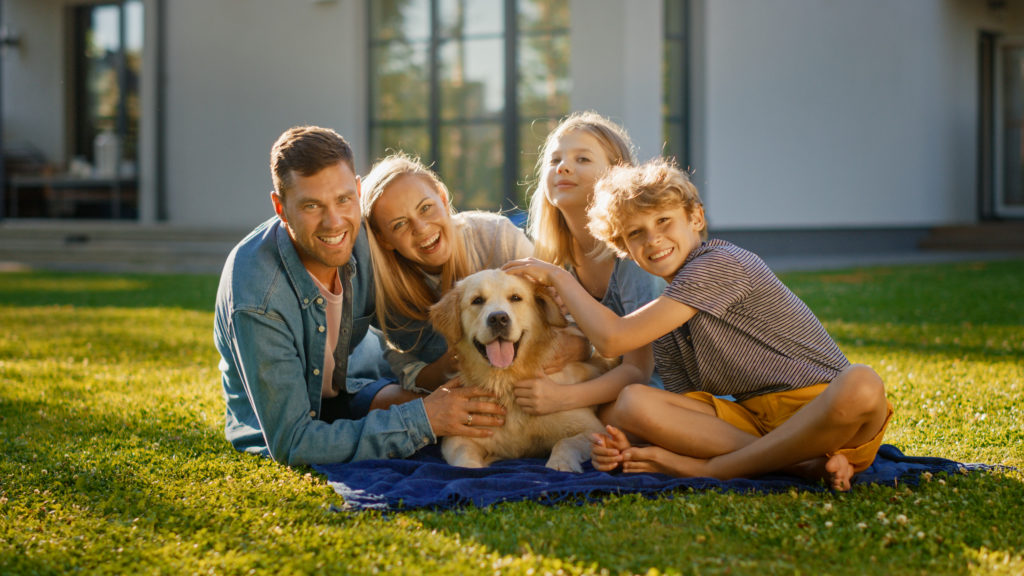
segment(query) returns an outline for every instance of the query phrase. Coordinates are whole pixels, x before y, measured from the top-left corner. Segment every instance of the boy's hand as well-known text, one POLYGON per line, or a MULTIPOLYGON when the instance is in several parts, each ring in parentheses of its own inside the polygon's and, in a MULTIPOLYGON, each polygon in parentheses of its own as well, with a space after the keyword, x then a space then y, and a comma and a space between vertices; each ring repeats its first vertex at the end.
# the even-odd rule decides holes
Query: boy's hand
POLYGON ((555 282, 555 277, 559 274, 567 274, 567 271, 550 263, 532 257, 510 261, 503 266, 502 270, 511 274, 525 277, 543 286, 553 286, 555 282))
POLYGON ((624 434, 614 426, 606 425, 607 434, 595 434, 591 435, 592 447, 592 464, 595 469, 601 471, 611 471, 618 467, 623 461, 623 452, 632 446, 624 434))

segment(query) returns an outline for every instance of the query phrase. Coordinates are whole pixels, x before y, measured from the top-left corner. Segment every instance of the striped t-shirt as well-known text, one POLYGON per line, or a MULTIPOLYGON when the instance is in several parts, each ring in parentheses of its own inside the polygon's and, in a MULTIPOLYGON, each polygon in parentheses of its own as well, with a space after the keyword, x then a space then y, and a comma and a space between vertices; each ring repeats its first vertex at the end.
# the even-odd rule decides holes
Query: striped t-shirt
POLYGON ((705 391, 717 395, 733 395, 738 402, 762 394, 795 389, 831 381, 849 362, 809 308, 783 284, 757 255, 722 240, 711 239, 693 251, 662 295, 697 309, 698 313, 685 324, 656 340, 653 345, 656 365, 667 390, 676 392, 705 391))

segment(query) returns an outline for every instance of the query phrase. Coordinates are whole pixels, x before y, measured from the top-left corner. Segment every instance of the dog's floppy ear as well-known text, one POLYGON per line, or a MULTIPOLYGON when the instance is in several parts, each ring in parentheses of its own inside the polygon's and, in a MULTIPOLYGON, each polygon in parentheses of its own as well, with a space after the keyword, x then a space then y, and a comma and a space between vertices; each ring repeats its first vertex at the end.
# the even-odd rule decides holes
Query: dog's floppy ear
POLYGON ((460 304, 463 288, 458 284, 450 290, 436 303, 430 307, 429 316, 436 331, 441 334, 451 346, 462 338, 462 328, 460 314, 460 304))
POLYGON ((535 300, 538 307, 541 311, 546 323, 551 326, 558 327, 566 327, 568 323, 555 299, 551 296, 546 287, 538 285, 535 288, 535 300))

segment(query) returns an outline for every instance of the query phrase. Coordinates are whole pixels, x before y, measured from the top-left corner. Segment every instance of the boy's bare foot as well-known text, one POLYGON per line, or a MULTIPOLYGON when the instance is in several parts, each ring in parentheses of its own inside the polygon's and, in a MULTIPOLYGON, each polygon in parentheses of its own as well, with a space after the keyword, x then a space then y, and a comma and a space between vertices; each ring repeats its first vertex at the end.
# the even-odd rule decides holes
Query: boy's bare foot
POLYGON ((679 477, 698 477, 709 476, 705 471, 705 465, 708 461, 678 454, 657 446, 632 447, 623 453, 622 470, 626 473, 645 473, 654 472, 679 477))
POLYGON ((818 457, 785 468, 781 471, 813 481, 822 480, 826 481, 831 489, 839 491, 850 491, 850 482, 854 471, 845 455, 837 454, 830 457, 818 457))
POLYGON ((828 474, 829 483, 831 488, 838 491, 849 491, 851 488, 851 479, 854 473, 854 469, 844 454, 835 454, 829 458, 825 465, 825 469, 828 474))

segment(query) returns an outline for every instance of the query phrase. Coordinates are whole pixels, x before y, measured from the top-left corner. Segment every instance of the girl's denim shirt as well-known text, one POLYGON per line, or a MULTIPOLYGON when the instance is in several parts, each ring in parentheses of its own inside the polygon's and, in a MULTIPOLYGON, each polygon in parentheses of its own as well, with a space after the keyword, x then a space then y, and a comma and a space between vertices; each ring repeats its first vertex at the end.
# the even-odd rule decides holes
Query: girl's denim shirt
MULTIPOLYGON (((342 462, 367 459, 407 457, 419 449, 436 441, 421 399, 383 410, 374 410, 361 420, 337 420, 330 424, 319 420, 324 354, 326 343, 326 303, 300 260, 283 223, 275 216, 255 229, 233 249, 227 259, 220 281, 215 308, 214 340, 222 359, 219 364, 226 403, 225 435, 237 450, 264 455, 289 465, 342 462)), ((335 354, 335 379, 347 377, 349 355, 366 334, 374 313, 374 285, 365 227, 361 227, 349 262, 339 270, 344 290, 341 330, 335 354)), ((365 383, 346 380, 346 388, 354 393, 365 383)))

